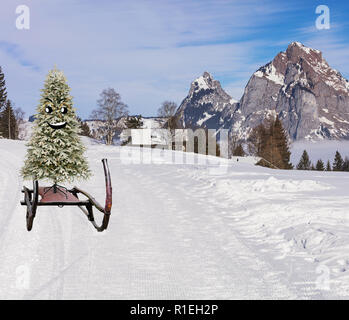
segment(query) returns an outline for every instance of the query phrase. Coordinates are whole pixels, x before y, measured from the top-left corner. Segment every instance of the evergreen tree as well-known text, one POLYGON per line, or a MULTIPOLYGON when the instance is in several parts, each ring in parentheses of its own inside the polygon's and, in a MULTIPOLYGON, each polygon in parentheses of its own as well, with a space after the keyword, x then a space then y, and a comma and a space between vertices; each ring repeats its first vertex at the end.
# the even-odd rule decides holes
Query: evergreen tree
POLYGON ((316 164, 316 170, 319 171, 323 171, 325 170, 324 163, 321 159, 319 159, 316 164))
POLYGON ((85 121, 81 121, 83 120, 79 117, 77 117, 77 119, 80 125, 80 135, 84 136, 91 137, 91 134, 90 129, 88 125, 85 121))
MULTIPOLYGON (((141 115, 137 116, 129 116, 126 118, 125 125, 128 129, 138 129, 142 127, 143 126, 143 122, 142 117, 141 115)), ((123 141, 121 145, 124 146, 130 144, 132 139, 130 135, 127 139, 128 140, 123 141)))
POLYGON ((7 99, 7 94, 5 84, 5 79, 4 74, 2 71, 1 65, 0 67, 0 137, 6 137, 6 134, 4 133, 4 129, 2 125, 1 116, 1 112, 2 112, 7 99))
POLYGON ((1 134, 4 138, 13 139, 17 139, 18 137, 18 132, 17 123, 13 108, 12 107, 12 102, 9 100, 7 100, 4 108, 0 115, 0 122, 1 134))
POLYGON ((90 129, 87 123, 85 122, 81 122, 81 131, 80 135, 84 136, 91 137, 91 134, 90 129))
POLYGON ((332 171, 330 162, 328 159, 326 167, 326 171, 331 171, 331 169, 332 171))
POLYGON ((280 120, 277 116, 275 120, 271 125, 270 131, 270 135, 274 137, 273 138, 275 145, 276 148, 279 152, 281 156, 281 164, 280 168, 285 169, 291 169, 294 167, 293 166, 290 162, 290 157, 291 153, 289 149, 289 145, 288 138, 280 120))
POLYGON ((262 157, 262 154, 265 148, 266 143, 267 139, 267 129, 265 125, 264 124, 260 124, 252 129, 250 136, 249 134, 248 143, 248 148, 250 153, 260 157, 262 157))
POLYGON ((5 84, 5 77, 1 67, 0 65, 0 112, 4 106, 7 99, 7 93, 5 84))
POLYGON ((236 148, 233 151, 233 156, 238 156, 242 157, 245 156, 245 152, 243 148, 241 143, 239 144, 238 144, 236 148))
POLYGON ((342 167, 343 172, 344 171, 349 171, 349 158, 347 157, 346 156, 342 167))
POLYGON ((342 171, 343 167, 343 162, 344 162, 342 157, 339 152, 340 151, 336 151, 336 152, 332 168, 334 172, 335 171, 342 171))
POLYGON ((283 161, 281 153, 277 146, 274 135, 270 135, 267 139, 262 152, 261 155, 265 160, 271 164, 271 167, 275 166, 275 167, 279 169, 283 169, 283 161))
POLYGON ((261 157, 267 161, 261 161, 260 164, 262 165, 269 162, 268 167, 276 167, 282 169, 291 169, 294 167, 290 162, 290 156, 289 145, 287 135, 285 131, 279 118, 278 117, 274 120, 268 120, 265 124, 261 124, 252 130, 251 134, 248 139, 249 143, 249 150, 251 153, 261 157))
POLYGON ((311 162, 309 158, 309 156, 306 150, 304 150, 300 160, 297 166, 297 169, 300 170, 310 170, 311 168, 311 162))
POLYGON ((49 72, 45 82, 40 101, 35 118, 32 137, 28 144, 27 156, 24 166, 21 171, 22 176, 26 179, 34 179, 32 180, 47 179, 55 183, 67 181, 71 182, 75 179, 87 179, 91 174, 89 169, 87 160, 83 155, 85 148, 82 143, 78 134, 80 130, 79 123, 77 119, 70 94, 70 88, 63 73, 55 68, 49 72))
POLYGON ((126 118, 125 124, 128 129, 138 129, 142 127, 143 126, 143 122, 142 117, 141 115, 137 116, 130 116, 126 118))

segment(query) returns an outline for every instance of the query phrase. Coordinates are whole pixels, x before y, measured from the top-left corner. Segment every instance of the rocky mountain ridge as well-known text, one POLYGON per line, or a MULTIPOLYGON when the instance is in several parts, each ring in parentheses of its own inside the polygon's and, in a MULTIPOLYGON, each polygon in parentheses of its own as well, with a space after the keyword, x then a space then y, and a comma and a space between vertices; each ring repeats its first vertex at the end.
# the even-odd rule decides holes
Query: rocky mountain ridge
POLYGON ((183 127, 197 128, 198 127, 219 129, 224 128, 229 129, 243 141, 247 138, 252 128, 261 123, 271 115, 278 115, 288 133, 291 140, 349 139, 349 82, 336 70, 330 67, 320 51, 306 47, 298 42, 292 42, 285 51, 280 53, 270 62, 258 69, 250 78, 245 88, 244 93, 240 101, 234 101, 221 87, 220 83, 207 72, 192 82, 188 95, 183 101, 177 110, 177 114, 183 127))

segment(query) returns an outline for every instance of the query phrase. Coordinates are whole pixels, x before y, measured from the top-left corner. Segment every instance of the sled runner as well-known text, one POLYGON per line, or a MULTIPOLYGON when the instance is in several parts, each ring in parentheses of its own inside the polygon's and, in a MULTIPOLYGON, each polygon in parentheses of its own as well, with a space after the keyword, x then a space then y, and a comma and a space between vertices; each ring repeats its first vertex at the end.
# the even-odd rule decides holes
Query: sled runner
POLYGON ((111 212, 112 202, 112 190, 110 174, 107 159, 103 159, 102 161, 104 169, 106 188, 106 195, 105 206, 103 207, 88 193, 77 187, 75 187, 70 190, 56 184, 51 187, 39 187, 39 184, 37 180, 33 181, 33 189, 29 189, 24 186, 22 191, 24 194, 24 199, 20 204, 27 207, 26 221, 27 223, 27 230, 31 231, 38 206, 58 206, 62 208, 64 206, 78 206, 87 217, 88 219, 99 232, 103 231, 107 229, 111 212), (93 206, 95 208, 104 214, 103 220, 100 226, 94 221, 93 206), (81 193, 86 199, 82 200, 77 196, 81 193))

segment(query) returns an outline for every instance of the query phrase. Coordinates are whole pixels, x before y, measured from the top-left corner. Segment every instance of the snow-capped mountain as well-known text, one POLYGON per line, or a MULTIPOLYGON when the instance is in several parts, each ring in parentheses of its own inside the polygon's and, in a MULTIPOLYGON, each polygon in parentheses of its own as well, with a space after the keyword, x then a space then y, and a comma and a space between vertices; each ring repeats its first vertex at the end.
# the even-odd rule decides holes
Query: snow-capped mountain
POLYGON ((238 104, 237 101, 233 100, 222 88, 219 81, 213 79, 213 78, 208 72, 204 72, 204 74, 192 82, 188 96, 182 102, 177 111, 177 115, 179 116, 180 122, 184 127, 197 128, 195 127, 216 128, 221 127, 224 123, 223 118, 222 117, 226 110, 235 110, 238 104))
POLYGON ((256 71, 251 77, 241 99, 238 103, 230 103, 230 97, 220 86, 219 82, 215 80, 207 73, 193 82, 189 93, 180 106, 178 113, 184 125, 192 127, 198 126, 208 128, 229 128, 242 139, 246 139, 251 129, 262 122, 270 115, 276 114, 282 119, 284 126, 292 140, 349 139, 349 82, 336 70, 330 67, 320 51, 306 47, 298 42, 292 42, 285 52, 281 52, 270 62, 256 71))

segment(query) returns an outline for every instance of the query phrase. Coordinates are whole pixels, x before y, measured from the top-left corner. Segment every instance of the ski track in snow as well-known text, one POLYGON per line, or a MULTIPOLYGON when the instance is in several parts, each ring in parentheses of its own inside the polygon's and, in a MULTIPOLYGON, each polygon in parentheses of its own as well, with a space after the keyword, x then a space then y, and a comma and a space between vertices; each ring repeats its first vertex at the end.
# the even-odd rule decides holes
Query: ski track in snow
MULTIPOLYGON (((342 173, 325 173, 272 170, 241 163, 229 163, 229 170, 222 175, 210 171, 208 166, 169 164, 126 164, 121 161, 126 155, 120 155, 120 148, 89 143, 87 153, 94 176, 88 182, 77 183, 104 204, 104 176, 100 159, 108 157, 113 185, 113 210, 108 230, 98 234, 78 208, 39 207, 32 232, 27 232, 25 226, 25 207, 20 205, 22 181, 18 174, 25 155, 24 143, 0 139, 0 242, 0 299, 252 299, 296 299, 348 298, 349 278, 346 271, 349 265, 348 220, 346 215, 349 199, 346 193, 349 185, 349 175, 342 173), (316 287, 322 270, 319 265, 329 269, 330 290, 322 290, 316 287)), ((102 219, 97 211, 96 218, 102 219)))

